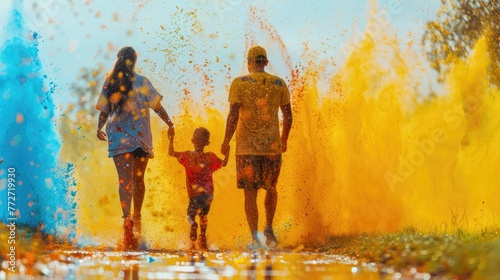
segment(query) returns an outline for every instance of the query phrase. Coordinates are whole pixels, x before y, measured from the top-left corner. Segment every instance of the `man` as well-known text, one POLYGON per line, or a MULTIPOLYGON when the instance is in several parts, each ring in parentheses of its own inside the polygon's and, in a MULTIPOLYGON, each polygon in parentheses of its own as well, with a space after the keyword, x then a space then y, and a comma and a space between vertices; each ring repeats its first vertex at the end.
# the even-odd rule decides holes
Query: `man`
POLYGON ((270 247, 276 246, 277 241, 272 226, 277 203, 277 192, 276 187, 281 167, 281 154, 287 150, 287 141, 292 122, 292 114, 289 91, 283 79, 265 72, 265 68, 268 64, 266 50, 260 46, 254 46, 247 52, 248 68, 250 74, 236 78, 232 82, 229 95, 230 111, 228 115, 224 140, 220 151, 225 155, 229 152, 229 143, 236 130, 236 151, 237 183, 238 187, 244 190, 246 218, 252 235, 252 241, 248 248, 255 249, 261 246, 258 237, 258 219, 257 196, 259 188, 266 190, 265 204, 266 218, 266 225, 263 233, 266 238, 266 244, 270 247), (280 137, 278 112, 280 108, 283 115, 283 130, 280 137))

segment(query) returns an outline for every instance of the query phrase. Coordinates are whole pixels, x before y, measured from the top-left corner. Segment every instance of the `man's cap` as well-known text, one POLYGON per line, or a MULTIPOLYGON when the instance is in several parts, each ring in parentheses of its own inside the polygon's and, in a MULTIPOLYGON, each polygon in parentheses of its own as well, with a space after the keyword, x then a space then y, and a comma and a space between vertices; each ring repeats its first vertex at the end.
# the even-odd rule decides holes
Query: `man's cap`
POLYGON ((266 50, 262 47, 257 45, 252 47, 251 47, 248 52, 247 59, 250 60, 257 60, 257 58, 259 58, 267 60, 267 55, 266 50))

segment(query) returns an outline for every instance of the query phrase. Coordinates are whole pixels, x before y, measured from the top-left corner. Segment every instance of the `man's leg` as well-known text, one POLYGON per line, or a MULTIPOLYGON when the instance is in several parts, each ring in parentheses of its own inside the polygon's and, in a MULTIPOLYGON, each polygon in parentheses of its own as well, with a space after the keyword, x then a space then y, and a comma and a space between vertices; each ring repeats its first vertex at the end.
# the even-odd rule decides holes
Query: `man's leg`
POLYGON ((256 249, 261 246, 258 236, 258 211, 257 202, 258 188, 255 188, 256 178, 256 173, 258 173, 258 163, 255 156, 247 155, 243 155, 241 156, 236 156, 237 176, 238 188, 243 189, 245 200, 244 204, 246 217, 252 237, 252 242, 247 246, 251 249, 256 249))
POLYGON ((268 185, 266 185, 265 209, 266 211, 266 226, 264 230, 264 234, 266 237, 266 244, 270 247, 276 246, 277 240, 274 234, 273 227, 273 223, 274 217, 276 210, 278 197, 276 188, 280 172, 281 166, 281 156, 270 156, 269 158, 263 161, 263 176, 268 185))
POLYGON ((245 211, 248 224, 252 235, 252 239, 255 241, 258 241, 258 215, 257 198, 258 190, 250 187, 245 189, 244 188, 245 204, 245 211))
POLYGON ((275 187, 272 188, 266 191, 265 201, 266 219, 266 228, 272 228, 274 217, 276 210, 278 197, 277 192, 275 187))
POLYGON ((266 217, 266 225, 264 230, 264 234, 266 238, 266 245, 272 247, 276 246, 277 240, 274 234, 273 227, 273 223, 274 215, 276 210, 277 202, 277 192, 275 187, 274 187, 266 191, 265 203, 266 217))

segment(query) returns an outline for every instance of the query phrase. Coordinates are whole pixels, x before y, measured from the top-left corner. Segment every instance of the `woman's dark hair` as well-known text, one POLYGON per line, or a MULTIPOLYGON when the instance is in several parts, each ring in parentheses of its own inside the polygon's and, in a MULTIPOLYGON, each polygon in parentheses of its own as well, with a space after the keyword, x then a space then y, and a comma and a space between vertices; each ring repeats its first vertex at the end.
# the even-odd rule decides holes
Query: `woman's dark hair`
POLYGON ((107 88, 105 91, 106 96, 109 100, 111 113, 120 113, 122 110, 124 105, 128 99, 129 95, 133 89, 134 75, 133 75, 135 63, 136 63, 137 55, 133 48, 128 46, 120 49, 117 54, 117 59, 112 71, 107 78, 107 88))

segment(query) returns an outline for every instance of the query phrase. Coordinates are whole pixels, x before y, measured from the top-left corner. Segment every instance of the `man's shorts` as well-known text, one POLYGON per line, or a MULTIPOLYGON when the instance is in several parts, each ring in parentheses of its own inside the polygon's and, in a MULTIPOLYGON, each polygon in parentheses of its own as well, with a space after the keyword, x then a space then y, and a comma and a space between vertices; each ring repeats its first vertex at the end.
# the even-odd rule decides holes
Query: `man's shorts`
POLYGON ((194 216, 198 214, 201 216, 204 216, 208 214, 210 210, 211 204, 213 199, 213 195, 207 194, 201 194, 190 198, 190 199, 187 211, 187 215, 190 216, 194 216))
POLYGON ((271 189, 276 187, 280 172, 282 160, 282 155, 237 155, 236 158, 237 180, 238 188, 243 189, 257 189, 261 188, 267 190, 271 189))

